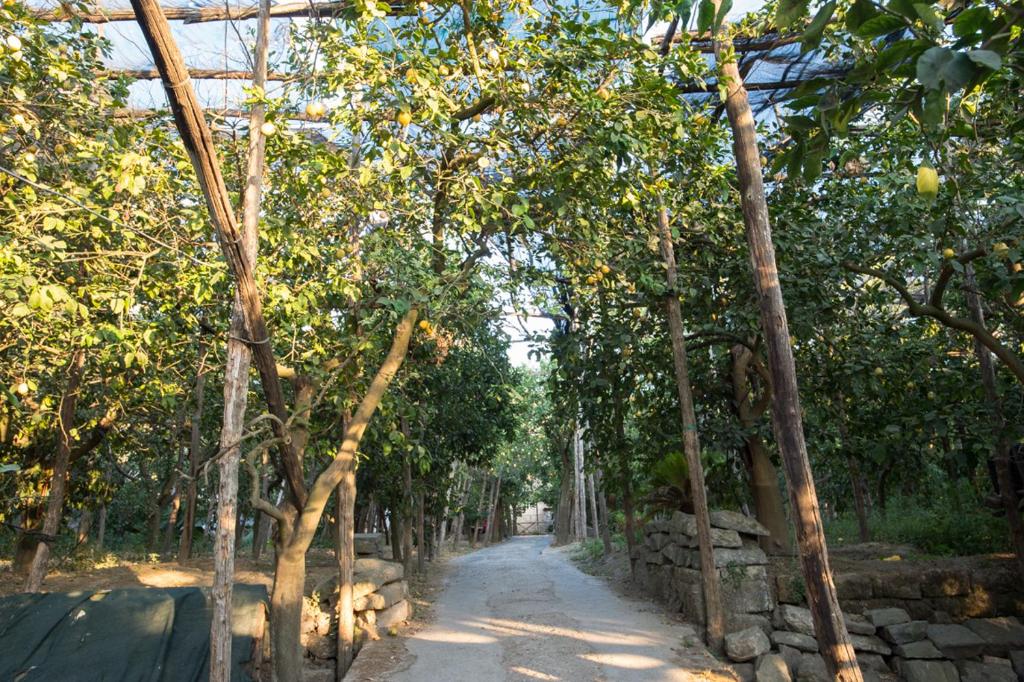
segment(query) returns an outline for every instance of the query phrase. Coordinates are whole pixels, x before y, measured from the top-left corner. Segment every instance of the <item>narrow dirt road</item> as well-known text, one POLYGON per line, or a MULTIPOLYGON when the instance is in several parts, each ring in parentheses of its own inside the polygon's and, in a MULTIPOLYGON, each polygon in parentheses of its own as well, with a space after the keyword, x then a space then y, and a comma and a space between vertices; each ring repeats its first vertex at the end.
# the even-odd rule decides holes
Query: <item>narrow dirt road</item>
POLYGON ((729 669, 714 661, 695 637, 693 627, 671 622, 644 602, 632 602, 618 596, 600 579, 584 574, 570 563, 564 552, 550 548, 550 536, 525 536, 454 559, 451 573, 437 602, 435 622, 404 641, 408 652, 390 673, 378 670, 371 677, 359 678, 400 682, 468 682, 557 680, 570 681, 674 681, 735 679, 729 669))

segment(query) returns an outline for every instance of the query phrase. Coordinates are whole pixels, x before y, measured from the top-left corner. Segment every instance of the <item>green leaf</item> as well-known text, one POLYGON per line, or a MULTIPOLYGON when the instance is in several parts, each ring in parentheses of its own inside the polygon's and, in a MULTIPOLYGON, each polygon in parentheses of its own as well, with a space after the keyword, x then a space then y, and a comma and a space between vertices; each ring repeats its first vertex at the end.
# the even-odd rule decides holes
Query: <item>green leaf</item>
POLYGON ((967 52, 967 57, 973 62, 981 65, 993 71, 1001 69, 1002 63, 1000 55, 993 51, 980 49, 967 52))
POLYGON ((701 0, 698 11, 697 30, 698 34, 702 34, 708 32, 711 28, 714 21, 715 13, 714 3, 710 0, 701 0))
POLYGON ((808 4, 808 0, 779 0, 774 21, 778 28, 784 29, 789 27, 805 15, 807 11, 808 4))
POLYGON ((990 20, 990 10, 986 7, 973 7, 963 11, 956 19, 953 23, 953 31, 955 35, 961 38, 974 35, 984 27, 990 20))
POLYGON ((932 47, 925 51, 918 60, 916 68, 918 81, 928 89, 935 90, 944 87, 950 92, 955 92, 964 86, 974 75, 974 70, 972 62, 966 55, 943 47, 932 47))
POLYGON ((857 36, 866 39, 873 39, 893 32, 906 27, 906 23, 899 17, 887 14, 882 14, 863 22, 856 31, 857 36))
POLYGON ((832 0, 821 7, 801 37, 801 41, 804 51, 816 48, 821 42, 824 30, 827 25, 831 20, 837 4, 836 0, 832 0))
POLYGON ((878 16, 879 12, 870 0, 856 0, 847 12, 846 17, 846 26, 850 31, 855 32, 862 24, 871 19, 878 16))
POLYGON ((733 6, 733 0, 721 0, 718 12, 715 18, 714 25, 714 32, 718 32, 727 14, 733 6))
POLYGON ((932 28, 936 31, 941 33, 945 27, 943 19, 930 4, 922 3, 915 3, 914 8, 917 14, 923 22, 932 28))

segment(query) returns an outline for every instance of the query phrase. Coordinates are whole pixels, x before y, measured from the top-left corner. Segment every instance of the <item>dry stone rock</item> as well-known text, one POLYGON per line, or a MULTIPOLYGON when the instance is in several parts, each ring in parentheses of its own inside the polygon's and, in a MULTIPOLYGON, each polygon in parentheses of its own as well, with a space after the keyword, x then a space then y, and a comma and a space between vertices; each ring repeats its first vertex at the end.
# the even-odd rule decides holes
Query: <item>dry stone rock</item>
POLYGON ((823 658, 817 654, 804 654, 801 658, 796 678, 797 682, 833 682, 833 678, 829 675, 823 658))
POLYGON ((770 533, 764 526, 754 519, 738 512, 725 510, 710 511, 710 522, 713 527, 724 529, 733 530, 745 535, 764 536, 770 535, 770 533))
POLYGON ((1013 669, 1014 669, 1020 679, 1024 681, 1024 650, 1020 650, 1016 651, 1013 651, 1009 654, 1013 669))
POLYGON ((802 654, 798 649, 784 644, 778 645, 779 654, 785 661, 792 677, 797 674, 802 654))
POLYGON ((731 660, 738 662, 750 661, 769 651, 771 647, 769 639, 759 627, 752 627, 741 631, 725 635, 725 649, 728 656, 731 660))
MULTIPOLYGON (((713 547, 739 548, 744 545, 740 536, 736 531, 723 529, 711 528, 711 539, 713 547)), ((674 542, 686 547, 695 548, 699 546, 698 537, 689 535, 677 534, 672 536, 674 542)))
POLYGON ((733 663, 731 666, 736 675, 737 682, 756 682, 754 663, 733 663))
POLYGON ((871 670, 878 672, 883 672, 890 673, 891 670, 881 655, 877 654, 862 652, 858 652, 856 656, 858 664, 862 671, 871 670))
POLYGON ((362 596, 353 600, 353 610, 357 611, 378 610, 386 608, 385 598, 377 592, 373 592, 362 596))
POLYGON ((1017 682, 1017 676, 1012 667, 999 664, 995 664, 972 661, 959 661, 957 665, 959 669, 961 682, 1017 682))
POLYGON ((719 568, 728 566, 745 565, 763 565, 767 564, 767 557, 763 550, 758 547, 743 547, 738 549, 724 548, 715 548, 713 552, 715 566, 719 568))
POLYGON ((893 652, 897 656, 909 659, 938 659, 942 658, 942 654, 929 639, 925 639, 920 641, 894 645, 893 652))
POLYGON ((811 613, 809 609, 797 606, 783 604, 778 607, 775 612, 775 624, 777 628, 799 633, 810 636, 815 636, 815 632, 811 613))
POLYGON ((817 640, 813 637, 799 633, 776 630, 771 636, 771 640, 775 645, 779 646, 783 645, 797 649, 803 652, 808 652, 815 653, 819 651, 817 640))
POLYGON ((882 655, 886 656, 891 654, 891 648, 887 645, 879 638, 875 636, 870 636, 850 634, 850 641, 856 651, 863 651, 882 655))
POLYGON ((383 534, 379 533, 356 533, 354 536, 355 555, 363 556, 380 557, 383 552, 384 541, 383 534))
POLYGON ((884 626, 880 632, 882 638, 891 643, 896 644, 901 644, 919 641, 927 638, 927 621, 919 620, 903 623, 884 626))
POLYGON ((897 672, 908 682, 960 682, 960 676, 955 666, 948 661, 914 660, 896 659, 898 666, 897 672))
POLYGON ((877 628, 895 624, 906 623, 910 621, 910 617, 904 609, 891 607, 891 608, 872 609, 865 612, 863 616, 877 628))
POLYGON ((927 636, 945 657, 954 659, 979 657, 985 647, 985 642, 979 636, 969 629, 961 625, 953 624, 948 625, 930 624, 927 629, 927 636))
POLYGON ((667 524, 668 531, 671 533, 676 533, 695 537, 698 534, 696 520, 693 515, 678 511, 673 513, 667 524))
POLYGON ((732 567, 719 570, 719 575, 723 601, 726 611, 741 613, 755 613, 768 612, 773 608, 774 604, 770 590, 766 566, 754 566, 732 567))
POLYGON ((967 595, 970 591, 971 581, 969 572, 956 570, 942 569, 931 569, 923 572, 918 579, 920 584, 921 592, 924 597, 951 597, 967 595))
POLYGON ((674 544, 669 544, 660 551, 668 562, 681 567, 686 567, 691 565, 691 551, 674 544))
POLYGON ((839 598, 844 601, 849 600, 860 600, 871 599, 873 595, 872 585, 870 576, 856 573, 838 574, 834 576, 834 581, 839 598))
POLYGON ((780 655, 776 654, 768 654, 761 657, 757 662, 755 678, 757 682, 792 682, 792 677, 788 665, 784 658, 780 655))
POLYGON ((409 619, 412 614, 411 606, 409 600, 402 600, 390 607, 376 613, 376 624, 378 628, 386 629, 399 624, 409 619))
POLYGON ((843 616, 848 632, 863 635, 873 635, 877 632, 875 626, 862 616, 855 614, 845 614, 844 612, 843 616))
POLYGON ((883 574, 872 576, 872 591, 875 598, 919 600, 922 596, 919 578, 916 573, 902 572, 887 572, 883 574))
POLYGON ((765 615, 757 613, 747 613, 731 612, 727 610, 725 616, 725 621, 726 633, 735 632, 752 627, 759 627, 769 637, 773 629, 769 618, 765 615))
POLYGON ((1024 627, 1014 618, 970 619, 963 624, 985 642, 983 653, 993 656, 1005 656, 1012 650, 1024 649, 1024 627))

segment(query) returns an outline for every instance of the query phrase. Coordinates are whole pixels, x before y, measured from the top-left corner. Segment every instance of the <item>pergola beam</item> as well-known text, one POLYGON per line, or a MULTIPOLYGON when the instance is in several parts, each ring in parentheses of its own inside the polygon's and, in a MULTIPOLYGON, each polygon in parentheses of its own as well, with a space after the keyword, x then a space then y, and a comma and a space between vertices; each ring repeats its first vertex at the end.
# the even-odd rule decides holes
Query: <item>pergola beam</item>
MULTIPOLYGON (((182 21, 187 24, 222 21, 234 21, 258 18, 259 10, 257 4, 250 7, 206 7, 200 8, 178 7, 161 7, 165 19, 172 21, 182 21)), ((78 19, 86 23, 99 24, 118 22, 136 21, 136 17, 132 9, 113 9, 109 10, 98 8, 83 12, 63 4, 59 9, 36 11, 35 16, 46 21, 67 21, 71 19, 78 19)), ((353 3, 349 0, 332 0, 318 3, 295 1, 278 4, 271 7, 269 15, 273 18, 287 18, 304 17, 308 18, 337 16, 353 8, 353 3)), ((409 4, 396 0, 391 0, 389 4, 392 14, 399 14, 408 11, 409 4)))

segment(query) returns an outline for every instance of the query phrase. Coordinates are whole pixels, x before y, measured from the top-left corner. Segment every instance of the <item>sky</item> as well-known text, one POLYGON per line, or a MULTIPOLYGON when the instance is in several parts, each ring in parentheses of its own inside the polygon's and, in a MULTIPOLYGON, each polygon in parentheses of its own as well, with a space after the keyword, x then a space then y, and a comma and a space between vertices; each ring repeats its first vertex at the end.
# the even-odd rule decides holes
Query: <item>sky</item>
MULTIPOLYGON (((253 21, 187 24, 172 22, 174 33, 188 65, 195 68, 244 70, 248 68, 255 25, 253 21)), ((111 67, 130 69, 152 69, 153 62, 140 30, 134 22, 118 22, 95 27, 99 32, 111 41, 113 49, 108 62, 111 67)), ((545 333, 552 328, 552 322, 546 318, 533 317, 517 321, 513 315, 507 315, 503 326, 510 339, 509 358, 513 365, 537 366, 537 359, 528 357, 534 346, 524 340, 523 328, 530 334, 545 333)), ((207 81, 193 82, 199 99, 208 107, 234 108, 241 98, 243 82, 207 81)), ((137 108, 163 108, 166 102, 160 81, 138 81, 131 86, 130 104, 137 108)), ((287 20, 273 20, 270 64, 272 68, 287 48, 287 20)), ((764 4, 764 0, 736 0, 726 18, 735 20, 764 4)), ((115 0, 102 3, 105 8, 128 8, 128 0, 115 0)), ((662 35, 667 26, 653 25, 648 36, 662 35)), ((187 4, 180 1, 167 0, 166 5, 181 6, 187 4)), ((231 3, 240 6, 256 5, 255 2, 231 3)), ((276 84, 268 85, 268 94, 273 95, 276 84)), ((211 4, 191 2, 187 6, 199 6, 211 4)), ((39 3, 43 6, 57 5, 50 1, 39 3)))

